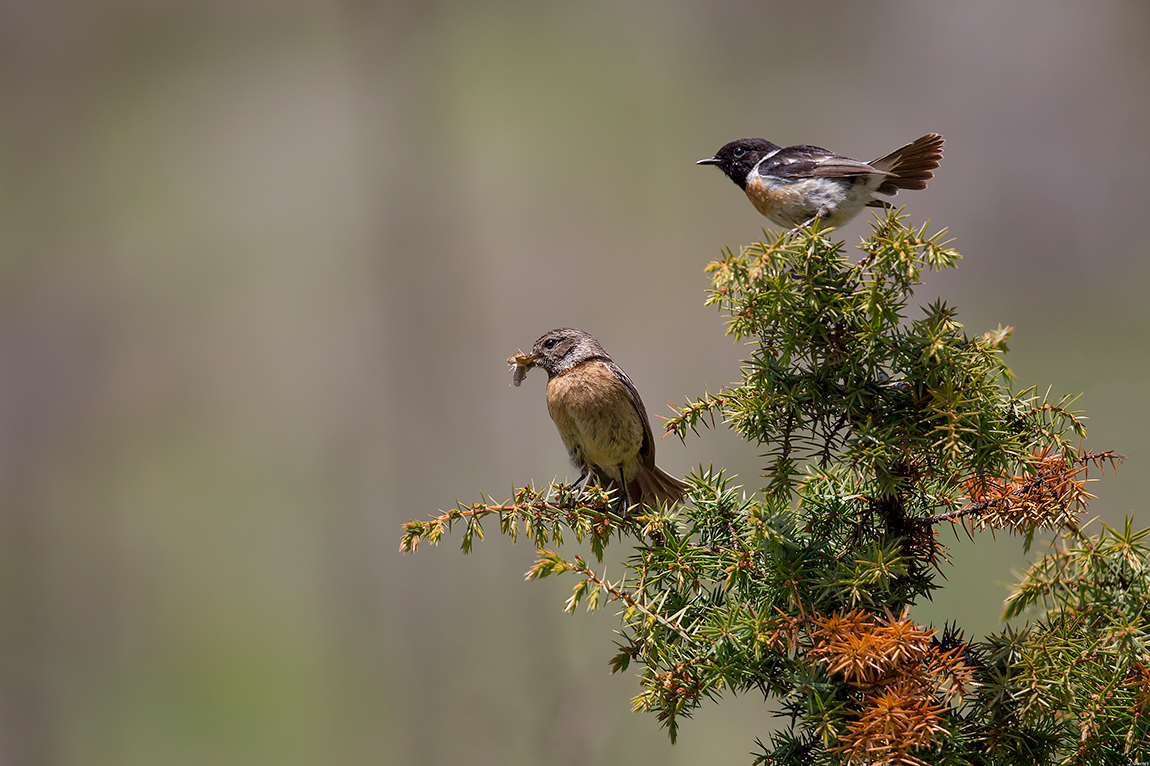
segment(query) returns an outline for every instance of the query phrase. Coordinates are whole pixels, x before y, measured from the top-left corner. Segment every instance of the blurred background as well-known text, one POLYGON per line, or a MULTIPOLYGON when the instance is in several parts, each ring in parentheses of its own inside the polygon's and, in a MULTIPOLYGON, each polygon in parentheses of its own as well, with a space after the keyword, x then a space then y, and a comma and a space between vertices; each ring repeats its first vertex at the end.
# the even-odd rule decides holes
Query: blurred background
MULTIPOLYGON (((514 485, 566 476, 569 463, 545 410, 541 374, 512 389, 504 359, 552 327, 574 325, 594 333, 634 379, 657 423, 666 406, 735 380, 744 349, 725 338, 722 315, 703 305, 707 262, 760 236, 765 221, 720 172, 692 164, 736 136, 815 144, 869 160, 932 130, 946 134, 946 159, 928 191, 900 195, 914 221, 948 227, 964 257, 959 270, 930 276, 917 303, 944 297, 973 334, 1007 323, 1018 328, 1009 358, 1021 385, 1083 394, 1092 447, 1128 455, 1118 475, 1097 485, 1093 511, 1113 525, 1127 513, 1146 526, 1150 320, 1145 223, 1150 169, 1150 6, 1143 2, 871 3, 347 1, 10 0, 0 8, 0 763, 23 764, 636 764, 749 763, 754 740, 770 733, 770 706, 750 696, 705 707, 672 747, 653 716, 629 713, 635 671, 609 676, 615 615, 560 613, 574 580, 522 582, 533 551, 490 534, 465 558, 454 539, 400 556, 400 523, 488 494, 502 501, 514 485)), ((1018 538, 963 540, 946 531, 955 561, 944 590, 915 614, 921 621, 957 620, 976 636, 995 630, 1007 585, 1025 560, 1018 538)), ((677 474, 713 462, 758 489, 759 456, 722 429, 659 444, 659 464, 677 474)), ((864 216, 841 232, 850 245, 870 229, 864 216)))

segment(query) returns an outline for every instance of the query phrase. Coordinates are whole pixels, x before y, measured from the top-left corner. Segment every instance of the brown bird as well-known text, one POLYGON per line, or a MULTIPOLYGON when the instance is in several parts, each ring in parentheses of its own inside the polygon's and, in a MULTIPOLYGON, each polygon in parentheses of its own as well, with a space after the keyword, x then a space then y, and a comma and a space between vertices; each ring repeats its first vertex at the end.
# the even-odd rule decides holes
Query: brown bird
POLYGON ((549 375, 546 393, 547 407, 573 463, 582 472, 575 486, 582 488, 593 474, 598 484, 605 489, 618 489, 620 494, 617 509, 624 517, 630 504, 678 503, 689 485, 656 467, 654 439, 645 408, 635 385, 592 335, 576 328, 559 328, 546 333, 535 342, 530 355, 516 354, 507 361, 515 366, 513 383, 517 386, 530 367, 542 367, 549 375))
POLYGON ((841 227, 867 207, 890 208, 890 204, 872 194, 894 196, 900 189, 923 190, 942 159, 943 136, 932 133, 868 163, 861 162, 815 146, 799 145, 782 148, 762 138, 739 139, 722 146, 713 157, 700 160, 695 164, 718 166, 747 196, 758 211, 777 225, 790 228, 808 224, 820 218, 826 226, 841 227))

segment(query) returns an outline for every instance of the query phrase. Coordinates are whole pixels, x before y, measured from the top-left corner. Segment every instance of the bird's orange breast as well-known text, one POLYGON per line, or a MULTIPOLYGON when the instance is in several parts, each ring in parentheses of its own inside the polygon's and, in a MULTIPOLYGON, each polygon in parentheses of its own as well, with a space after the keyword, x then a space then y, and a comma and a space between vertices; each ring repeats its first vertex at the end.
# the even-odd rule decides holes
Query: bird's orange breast
POLYGON ((810 205, 811 190, 807 188, 813 183, 809 180, 794 182, 775 182, 763 179, 755 173, 755 177, 746 183, 745 192, 756 209, 763 215, 777 224, 785 226, 797 226, 810 218, 818 212, 810 205))
POLYGON ((547 386, 547 408, 564 441, 577 446, 588 461, 601 466, 616 466, 634 459, 642 445, 644 434, 643 425, 628 389, 610 369, 598 361, 588 361, 550 379, 547 386))

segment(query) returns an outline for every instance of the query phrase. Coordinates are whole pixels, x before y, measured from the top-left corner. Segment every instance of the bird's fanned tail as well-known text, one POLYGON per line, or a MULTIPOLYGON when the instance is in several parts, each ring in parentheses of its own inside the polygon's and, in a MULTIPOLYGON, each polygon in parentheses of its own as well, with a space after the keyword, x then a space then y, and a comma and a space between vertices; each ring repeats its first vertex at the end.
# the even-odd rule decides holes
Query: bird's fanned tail
POLYGON ((884 156, 869 163, 872 167, 893 174, 886 178, 876 191, 883 194, 894 195, 899 189, 918 190, 925 189, 929 179, 933 178, 933 170, 939 167, 942 156, 943 137, 938 134, 930 133, 884 156))

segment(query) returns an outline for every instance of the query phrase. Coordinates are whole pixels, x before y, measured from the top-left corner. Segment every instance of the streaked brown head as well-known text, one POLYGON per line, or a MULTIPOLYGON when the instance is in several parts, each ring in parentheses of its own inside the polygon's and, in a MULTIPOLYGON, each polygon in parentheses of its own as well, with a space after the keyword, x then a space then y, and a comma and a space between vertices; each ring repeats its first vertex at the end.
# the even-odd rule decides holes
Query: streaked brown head
POLYGON ((529 357, 533 365, 545 369, 550 378, 582 362, 593 358, 610 359, 608 354, 593 336, 577 328, 559 328, 547 332, 536 341, 529 357))

